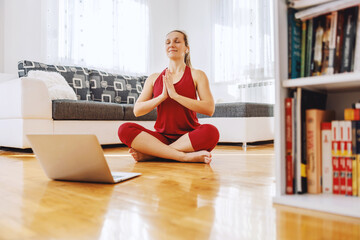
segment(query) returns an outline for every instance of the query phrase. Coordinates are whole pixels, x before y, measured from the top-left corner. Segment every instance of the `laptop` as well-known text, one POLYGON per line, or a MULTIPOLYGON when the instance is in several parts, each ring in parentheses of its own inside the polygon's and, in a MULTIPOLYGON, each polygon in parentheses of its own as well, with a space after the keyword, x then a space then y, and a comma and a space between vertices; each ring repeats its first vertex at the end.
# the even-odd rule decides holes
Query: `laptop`
POLYGON ((26 135, 35 154, 47 176, 51 179, 56 180, 72 181, 102 183, 118 183, 140 175, 140 173, 124 172, 111 172, 107 163, 102 149, 95 135, 54 135, 43 134, 39 135, 26 135))

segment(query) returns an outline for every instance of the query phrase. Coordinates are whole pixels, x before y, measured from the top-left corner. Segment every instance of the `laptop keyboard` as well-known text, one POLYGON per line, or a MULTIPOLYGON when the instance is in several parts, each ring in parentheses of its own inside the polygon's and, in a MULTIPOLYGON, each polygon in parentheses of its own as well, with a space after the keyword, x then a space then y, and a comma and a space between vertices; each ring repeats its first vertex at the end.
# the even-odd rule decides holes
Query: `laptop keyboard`
POLYGON ((112 175, 115 181, 121 180, 126 176, 122 175, 113 175, 115 174, 112 175))

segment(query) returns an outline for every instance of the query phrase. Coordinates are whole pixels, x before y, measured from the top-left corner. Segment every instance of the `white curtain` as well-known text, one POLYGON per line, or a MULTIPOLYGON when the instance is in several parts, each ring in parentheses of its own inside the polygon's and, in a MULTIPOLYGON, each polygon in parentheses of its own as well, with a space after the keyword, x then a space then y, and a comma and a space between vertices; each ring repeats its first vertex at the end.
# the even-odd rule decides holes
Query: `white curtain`
POLYGON ((273 0, 215 0, 214 25, 214 61, 215 83, 227 84, 233 89, 232 93, 236 98, 236 100, 258 102, 274 102, 274 96, 273 86, 274 80, 274 31, 273 0), (234 92, 234 86, 238 89, 234 92))
POLYGON ((65 64, 74 64, 107 71, 129 74, 145 74, 148 69, 149 24, 148 0, 58 0, 57 11, 50 11, 55 8, 49 4, 48 9, 48 30, 47 57, 49 62, 65 64))

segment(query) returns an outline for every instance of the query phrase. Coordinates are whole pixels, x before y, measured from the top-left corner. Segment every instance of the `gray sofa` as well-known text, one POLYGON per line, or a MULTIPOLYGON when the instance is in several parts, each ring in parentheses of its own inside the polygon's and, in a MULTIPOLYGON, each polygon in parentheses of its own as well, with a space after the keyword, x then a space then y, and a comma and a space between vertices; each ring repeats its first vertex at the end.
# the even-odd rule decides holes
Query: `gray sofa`
MULTIPOLYGON (((95 134, 101 144, 116 144, 121 143, 117 136, 117 129, 124 122, 136 122, 152 130, 158 113, 155 110, 141 117, 135 117, 133 113, 133 106, 142 89, 147 76, 127 76, 103 72, 96 70, 70 66, 57 66, 28 61, 19 61, 19 78, 0 83, 0 109, 2 102, 2 98, 10 98, 10 104, 4 105, 2 109, 8 109, 0 112, 0 146, 22 148, 30 148, 26 134, 95 134), (50 100, 43 83, 34 79, 28 78, 27 73, 31 70, 56 71, 63 75, 76 94, 79 100, 50 100)), ((220 142, 244 143, 245 147, 247 142, 265 141, 274 139, 273 104, 243 103, 218 103, 215 107, 215 114, 211 117, 198 114, 199 122, 213 124, 220 130, 220 142)))

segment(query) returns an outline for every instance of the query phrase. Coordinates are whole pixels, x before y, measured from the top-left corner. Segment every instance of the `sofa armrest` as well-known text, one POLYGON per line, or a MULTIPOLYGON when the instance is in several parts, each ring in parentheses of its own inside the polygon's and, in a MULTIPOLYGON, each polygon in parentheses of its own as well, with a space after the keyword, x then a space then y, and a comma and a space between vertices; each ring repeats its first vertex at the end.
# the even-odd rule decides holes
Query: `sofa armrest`
POLYGON ((23 77, 0 83, 0 119, 52 119, 52 103, 48 93, 48 89, 43 81, 36 79, 27 77, 23 77))

